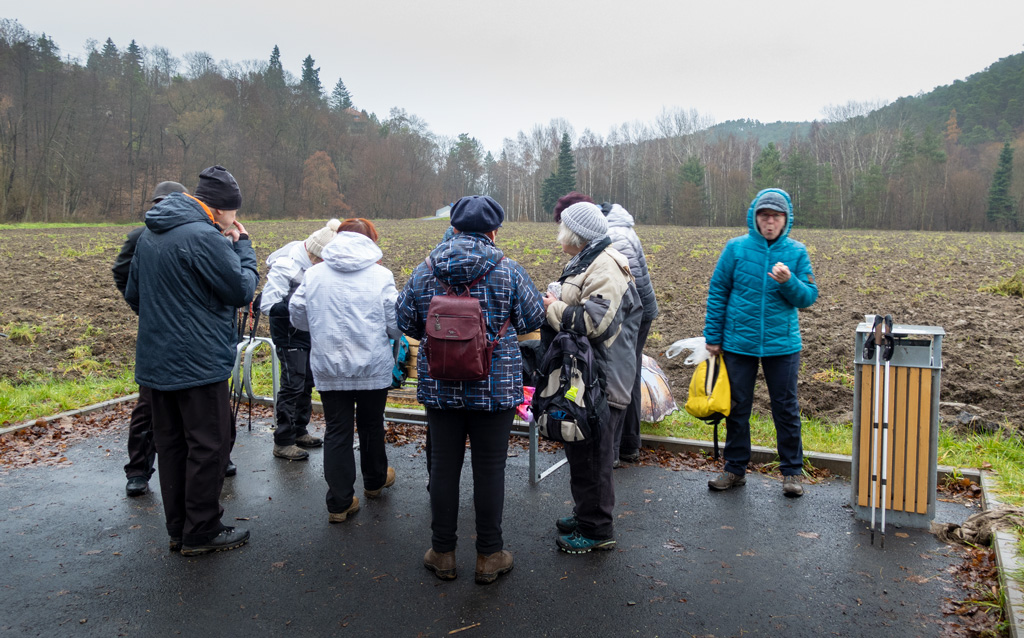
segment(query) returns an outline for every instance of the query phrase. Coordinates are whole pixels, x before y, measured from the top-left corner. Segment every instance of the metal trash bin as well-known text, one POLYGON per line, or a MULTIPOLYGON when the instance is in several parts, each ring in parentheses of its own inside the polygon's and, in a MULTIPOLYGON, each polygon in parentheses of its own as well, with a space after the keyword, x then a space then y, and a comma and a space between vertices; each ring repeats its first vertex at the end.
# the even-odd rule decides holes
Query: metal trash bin
MULTIPOLYGON (((934 518, 936 501, 939 395, 942 363, 941 348, 944 331, 941 327, 894 324, 892 332, 895 342, 895 350, 890 361, 888 422, 889 442, 886 462, 887 492, 885 500, 887 524, 927 529, 934 518)), ((873 415, 875 359, 863 359, 863 344, 873 338, 871 321, 857 325, 855 343, 854 405, 851 505, 858 520, 871 520, 872 419, 873 415)), ((881 503, 882 491, 879 483, 876 503, 881 503)), ((878 445, 878 455, 882 455, 882 446, 878 445)), ((882 379, 884 384, 884 360, 882 379)))

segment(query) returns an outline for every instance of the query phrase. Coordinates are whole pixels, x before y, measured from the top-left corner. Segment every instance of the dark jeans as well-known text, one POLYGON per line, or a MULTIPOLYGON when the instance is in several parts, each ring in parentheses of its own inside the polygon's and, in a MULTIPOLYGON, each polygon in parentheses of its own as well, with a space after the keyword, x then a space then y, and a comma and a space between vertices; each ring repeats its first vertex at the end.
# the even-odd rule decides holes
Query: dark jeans
POLYGON ((446 410, 427 408, 426 412, 430 437, 430 496, 432 516, 432 548, 440 553, 456 550, 460 488, 460 481, 468 437, 471 449, 474 506, 476 517, 476 551, 481 554, 491 554, 503 550, 502 524, 505 486, 505 472, 508 450, 508 443, 515 409, 496 412, 460 409, 446 410))
POLYGON ((384 413, 389 387, 377 390, 353 391, 322 391, 321 395, 324 411, 326 430, 324 442, 324 473, 328 486, 326 501, 328 511, 332 513, 344 512, 352 504, 356 471, 353 446, 354 428, 357 423, 360 446, 360 468, 362 472, 364 489, 373 490, 381 488, 386 481, 388 464, 385 446, 384 413))
POLYGON ((276 347, 281 369, 280 385, 275 404, 276 418, 276 428, 274 434, 274 444, 282 446, 294 445, 297 438, 307 433, 307 427, 310 420, 312 408, 311 394, 314 386, 314 381, 310 365, 310 350, 304 349, 276 347))
POLYGON ((632 454, 639 450, 641 443, 641 411, 642 403, 641 378, 643 350, 648 337, 652 321, 643 321, 639 327, 636 344, 636 376, 631 394, 631 402, 625 411, 625 416, 621 428, 615 434, 615 448, 617 455, 632 454))
POLYGON ((749 423, 759 362, 762 368, 771 403, 771 410, 777 435, 777 448, 780 460, 780 470, 783 475, 801 475, 803 466, 800 413, 797 395, 797 380, 800 363, 800 353, 760 358, 723 352, 731 389, 731 414, 726 418, 727 434, 724 452, 725 470, 740 475, 744 474, 751 455, 750 427, 749 423))
POLYGON ((621 429, 625 411, 621 409, 610 408, 610 423, 602 430, 600 438, 590 443, 565 444, 564 448, 570 471, 570 488, 574 501, 579 533, 590 539, 605 540, 613 537, 613 510, 615 501, 613 475, 613 464, 616 457, 616 451, 612 435, 616 428, 621 429))
POLYGON ((231 431, 231 406, 227 380, 193 388, 171 391, 151 390, 155 444, 160 457, 159 476, 168 534, 172 536, 181 536, 185 545, 198 545, 206 543, 224 529, 221 519, 223 512, 219 499, 230 449, 231 431))
POLYGON ((156 449, 153 432, 151 397, 149 388, 140 386, 138 400, 132 412, 129 425, 127 445, 129 460, 124 469, 127 479, 141 477, 148 481, 154 473, 154 464, 156 456, 156 449))

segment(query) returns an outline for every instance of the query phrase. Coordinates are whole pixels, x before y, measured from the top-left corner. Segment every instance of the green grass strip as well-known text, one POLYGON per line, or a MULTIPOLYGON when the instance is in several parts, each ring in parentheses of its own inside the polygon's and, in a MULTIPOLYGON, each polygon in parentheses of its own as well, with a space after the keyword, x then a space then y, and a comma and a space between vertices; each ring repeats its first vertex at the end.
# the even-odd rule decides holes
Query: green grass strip
POLYGON ((116 377, 89 376, 77 379, 63 379, 56 375, 41 375, 14 380, 6 379, 0 380, 0 423, 15 425, 31 419, 44 417, 134 393, 137 389, 132 369, 125 369, 116 377))
MULTIPOLYGON (((995 474, 997 497, 1002 502, 1017 506, 1024 506, 1024 441, 1008 426, 1005 430, 990 434, 959 435, 940 428, 938 446, 938 464, 960 468, 982 468, 987 462, 995 474)), ((802 422, 801 433, 804 450, 822 453, 852 455, 853 424, 834 424, 814 418, 805 418, 802 422)), ((643 423, 642 430, 644 434, 708 441, 713 440, 713 426, 680 411, 671 414, 658 424, 643 423)), ((777 445, 773 421, 768 417, 753 415, 751 419, 751 444, 773 448, 777 445)), ((725 446, 725 422, 719 425, 720 445, 725 446)))

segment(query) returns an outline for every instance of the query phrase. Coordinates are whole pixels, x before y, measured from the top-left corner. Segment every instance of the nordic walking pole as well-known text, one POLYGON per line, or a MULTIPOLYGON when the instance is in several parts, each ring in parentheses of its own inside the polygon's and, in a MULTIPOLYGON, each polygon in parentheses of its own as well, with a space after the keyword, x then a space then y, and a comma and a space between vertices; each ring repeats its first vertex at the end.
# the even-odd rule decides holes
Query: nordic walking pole
MULTIPOLYGON (((881 350, 883 339, 883 317, 876 314, 872 327, 874 347, 872 354, 875 360, 875 366, 872 401, 873 407, 871 463, 871 545, 874 541, 874 537, 878 491, 878 469, 879 425, 879 416, 881 397, 881 350)), ((869 350, 869 345, 865 345, 865 352, 869 350)))
POLYGON ((892 335, 893 319, 891 315, 886 315, 884 319, 884 333, 883 337, 885 345, 881 357, 885 360, 884 386, 884 402, 882 422, 882 455, 881 492, 882 496, 881 513, 881 547, 884 548, 887 500, 887 467, 889 434, 888 429, 888 419, 890 400, 890 360, 894 352, 894 339, 892 335))

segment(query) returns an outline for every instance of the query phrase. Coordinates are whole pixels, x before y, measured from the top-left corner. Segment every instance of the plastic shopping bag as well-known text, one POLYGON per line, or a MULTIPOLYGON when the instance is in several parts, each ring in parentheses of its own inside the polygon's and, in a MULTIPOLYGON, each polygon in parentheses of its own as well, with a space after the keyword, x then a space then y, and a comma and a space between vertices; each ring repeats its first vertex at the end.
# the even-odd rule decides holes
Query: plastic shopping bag
POLYGON ((667 349, 665 354, 667 358, 674 358, 685 351, 692 350, 692 354, 685 359, 684 363, 687 365, 696 365, 710 358, 710 356, 706 348, 706 342, 704 337, 697 337, 679 340, 675 342, 667 349))

